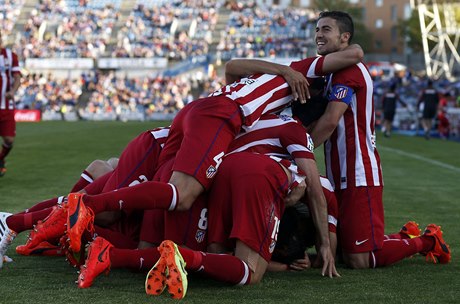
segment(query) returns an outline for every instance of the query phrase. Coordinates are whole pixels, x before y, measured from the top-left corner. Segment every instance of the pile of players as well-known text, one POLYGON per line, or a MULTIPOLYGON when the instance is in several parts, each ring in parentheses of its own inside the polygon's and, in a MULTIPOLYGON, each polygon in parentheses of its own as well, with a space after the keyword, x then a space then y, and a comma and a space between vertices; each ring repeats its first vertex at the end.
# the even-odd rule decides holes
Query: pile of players
POLYGON ((150 130, 141 134, 128 144, 115 168, 105 168, 102 172, 108 171, 83 188, 90 178, 82 178, 69 195, 42 202, 19 214, 1 214, 2 233, 0 247, 2 258, 17 233, 33 227, 26 244, 17 247, 17 252, 24 255, 65 254, 72 264, 81 267, 77 285, 82 288, 90 287, 98 275, 115 268, 149 269, 144 287, 149 295, 159 295, 166 289, 176 299, 184 298, 187 290, 187 272, 200 272, 214 279, 236 285, 259 283, 266 270, 306 269, 311 265, 305 254, 305 242, 294 242, 308 235, 315 235, 317 258, 314 263, 322 268, 321 273, 330 277, 340 276, 335 267, 335 253, 338 241, 345 264, 353 268, 384 267, 419 252, 436 263, 449 263, 451 254, 439 226, 430 223, 422 234, 416 222, 406 223, 399 233, 385 236, 382 199, 383 181, 379 157, 375 144, 372 81, 366 68, 360 61, 363 55, 360 46, 349 44, 353 35, 353 23, 348 14, 341 12, 323 12, 319 17, 316 30, 316 40, 319 57, 307 58, 287 66, 255 60, 231 60, 225 67, 227 85, 207 97, 192 102, 179 112, 169 127, 150 130), (320 178, 313 153, 314 147, 325 144, 327 179, 320 178), (304 206, 307 206, 315 229, 305 231, 304 206), (288 106, 292 108, 293 118, 278 114, 288 106), (295 213, 293 217, 282 220, 285 209, 287 214, 295 213), (277 246, 278 234, 284 236, 277 246), (273 255, 279 263, 270 262, 273 255), (82 244, 89 243, 88 251, 82 244))

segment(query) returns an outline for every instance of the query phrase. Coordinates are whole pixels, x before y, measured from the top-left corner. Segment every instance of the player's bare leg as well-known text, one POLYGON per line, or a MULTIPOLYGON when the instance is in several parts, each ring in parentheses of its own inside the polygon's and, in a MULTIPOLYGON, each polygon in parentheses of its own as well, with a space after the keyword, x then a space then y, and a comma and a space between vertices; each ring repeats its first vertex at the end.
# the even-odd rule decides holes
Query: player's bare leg
POLYGON ((353 269, 362 269, 369 268, 369 252, 365 252, 363 253, 343 253, 343 256, 345 264, 349 267, 353 269))
POLYGON ((205 190, 203 186, 199 183, 197 179, 192 176, 178 171, 174 171, 170 179, 169 183, 173 184, 176 188, 178 196, 177 205, 174 210, 181 211, 189 210, 193 203, 198 197, 205 190))
POLYGON ((251 271, 251 278, 249 284, 255 284, 259 283, 262 279, 266 271, 268 266, 268 262, 252 249, 242 242, 242 241, 238 240, 236 241, 235 256, 237 257, 247 264, 251 271))

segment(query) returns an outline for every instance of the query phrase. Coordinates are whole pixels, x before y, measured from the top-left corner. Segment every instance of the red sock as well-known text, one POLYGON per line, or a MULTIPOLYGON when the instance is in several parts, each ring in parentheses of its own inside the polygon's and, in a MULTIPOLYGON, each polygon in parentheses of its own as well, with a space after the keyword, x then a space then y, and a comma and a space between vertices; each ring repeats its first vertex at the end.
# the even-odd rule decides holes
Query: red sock
POLYGON ((79 179, 76 184, 72 187, 71 191, 70 191, 71 193, 80 191, 81 190, 87 186, 89 184, 93 182, 93 178, 90 173, 89 173, 85 170, 84 170, 81 175, 79 179))
POLYGON ((60 204, 63 202, 65 197, 61 196, 62 197, 57 197, 42 201, 36 204, 30 208, 28 209, 26 209, 25 213, 35 212, 54 207, 55 205, 60 204))
POLYGON ((16 214, 7 217, 6 222, 9 228, 18 233, 28 230, 32 229, 34 224, 36 224, 38 220, 42 220, 46 218, 51 212, 54 209, 52 208, 45 209, 33 212, 16 214))
POLYGON ((251 272, 247 264, 235 256, 226 254, 217 254, 205 253, 180 247, 179 250, 183 257, 186 263, 186 269, 194 271, 198 271, 202 272, 209 277, 216 280, 236 285, 245 285, 249 284, 251 277, 251 272))
POLYGON ((162 209, 174 210, 178 200, 175 187, 171 184, 161 182, 149 181, 130 187, 123 188, 113 191, 96 195, 86 195, 83 200, 85 205, 89 207, 97 214, 103 211, 115 211, 125 209, 137 209, 141 210, 162 209))
POLYGON ((110 251, 111 268, 126 268, 136 270, 148 270, 153 267, 160 257, 160 254, 157 247, 144 249, 121 249, 113 247, 110 251))
POLYGON ((122 233, 105 228, 100 227, 98 226, 94 226, 95 230, 95 232, 97 235, 102 237, 107 240, 114 245, 114 247, 122 249, 133 249, 137 248, 138 242, 135 241, 131 238, 122 233))
POLYGON ((369 259, 369 264, 371 268, 387 266, 395 263, 405 258, 420 252, 429 251, 434 245, 434 239, 427 237, 424 236, 411 239, 405 239, 401 240, 395 239, 384 240, 383 247, 379 250, 374 251, 370 252, 369 259))

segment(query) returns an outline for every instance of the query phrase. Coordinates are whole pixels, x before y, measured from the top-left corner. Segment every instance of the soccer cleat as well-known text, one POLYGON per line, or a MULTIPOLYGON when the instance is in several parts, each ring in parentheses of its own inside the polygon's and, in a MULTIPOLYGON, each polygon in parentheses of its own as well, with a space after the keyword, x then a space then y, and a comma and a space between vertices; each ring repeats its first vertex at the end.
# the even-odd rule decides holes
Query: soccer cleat
POLYGON ((67 234, 70 240, 69 247, 73 252, 79 252, 81 247, 81 240, 83 233, 87 230, 93 233, 94 214, 91 209, 86 207, 83 201, 83 194, 79 193, 72 193, 68 195, 67 210, 68 208, 67 229, 67 234))
POLYGON ((27 241, 25 245, 29 250, 33 250, 35 248, 44 241, 48 241, 57 239, 62 236, 65 232, 65 226, 67 215, 67 210, 63 207, 59 205, 54 206, 52 212, 42 221, 38 221, 30 233, 27 241))
POLYGON ((0 264, 0 268, 2 268, 4 259, 6 257, 5 254, 7 250, 16 236, 18 234, 9 228, 6 222, 6 219, 12 214, 4 212, 0 212, 0 264))
POLYGON ((0 162, 0 177, 4 176, 5 175, 7 170, 5 164, 5 163, 2 159, 0 162))
POLYGON ((88 256, 86 260, 85 264, 80 267, 80 274, 78 278, 78 288, 87 288, 91 286, 95 278, 102 273, 108 274, 110 271, 110 257, 109 253, 113 245, 102 237, 98 237, 89 244, 88 250, 88 256))
POLYGON ((64 251, 60 248, 62 247, 58 246, 52 244, 47 241, 43 241, 36 246, 32 248, 28 246, 24 245, 17 246, 16 248, 16 252, 21 255, 28 256, 32 255, 33 256, 64 256, 64 251))
POLYGON ((67 260, 71 266, 75 267, 79 267, 85 263, 85 248, 83 247, 82 246, 79 252, 74 252, 69 249, 69 243, 68 239, 67 234, 65 234, 59 239, 59 244, 64 256, 66 257, 66 262, 67 260))
MULTIPOLYGON (((151 268, 146 277, 145 286, 145 290, 148 295, 159 295, 163 292, 166 287, 166 278, 168 274, 168 269, 166 264, 166 260, 161 257, 161 254, 159 259, 153 267, 151 268)), ((160 247, 157 249, 160 250, 160 247)))
POLYGON ((421 235, 421 231, 419 227, 419 224, 413 221, 410 221, 405 224, 402 227, 399 232, 401 234, 403 234, 410 238, 413 238, 418 237, 421 235))
POLYGON ((435 241, 435 244, 432 250, 428 251, 426 254, 426 259, 427 261, 431 260, 434 263, 438 263, 445 264, 450 262, 451 258, 451 253, 450 248, 445 242, 443 238, 443 233, 440 226, 433 224, 429 224, 425 229, 423 235, 426 236, 433 237, 435 241))
POLYGON ((181 299, 185 297, 187 290, 188 282, 187 277, 187 273, 185 269, 186 264, 176 244, 169 240, 164 240, 160 245, 159 249, 161 254, 161 259, 165 260, 168 271, 166 278, 166 285, 171 296, 175 299, 181 299))

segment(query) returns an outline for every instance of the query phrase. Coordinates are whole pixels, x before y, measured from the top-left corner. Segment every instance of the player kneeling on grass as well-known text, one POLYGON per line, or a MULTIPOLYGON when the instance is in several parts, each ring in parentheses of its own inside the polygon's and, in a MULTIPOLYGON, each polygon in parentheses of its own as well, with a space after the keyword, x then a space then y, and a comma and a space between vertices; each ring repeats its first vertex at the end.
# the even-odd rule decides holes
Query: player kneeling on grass
MULTIPOLYGON (((266 270, 275 246, 280 222, 285 206, 284 201, 292 181, 291 172, 278 162, 264 155, 241 152, 228 155, 223 162, 209 194, 208 243, 208 251, 220 254, 210 254, 179 247, 171 241, 164 241, 160 246, 161 256, 159 260, 149 273, 147 286, 152 290, 162 290, 162 284, 171 273, 180 273, 180 281, 175 282, 182 285, 185 294, 186 270, 193 271, 200 271, 211 278, 228 283, 241 285, 254 284, 260 282, 266 270), (222 254, 234 251, 234 255, 222 254), (168 269, 168 273, 161 270, 168 269)), ((338 276, 337 271, 329 274, 329 277, 338 276)))

